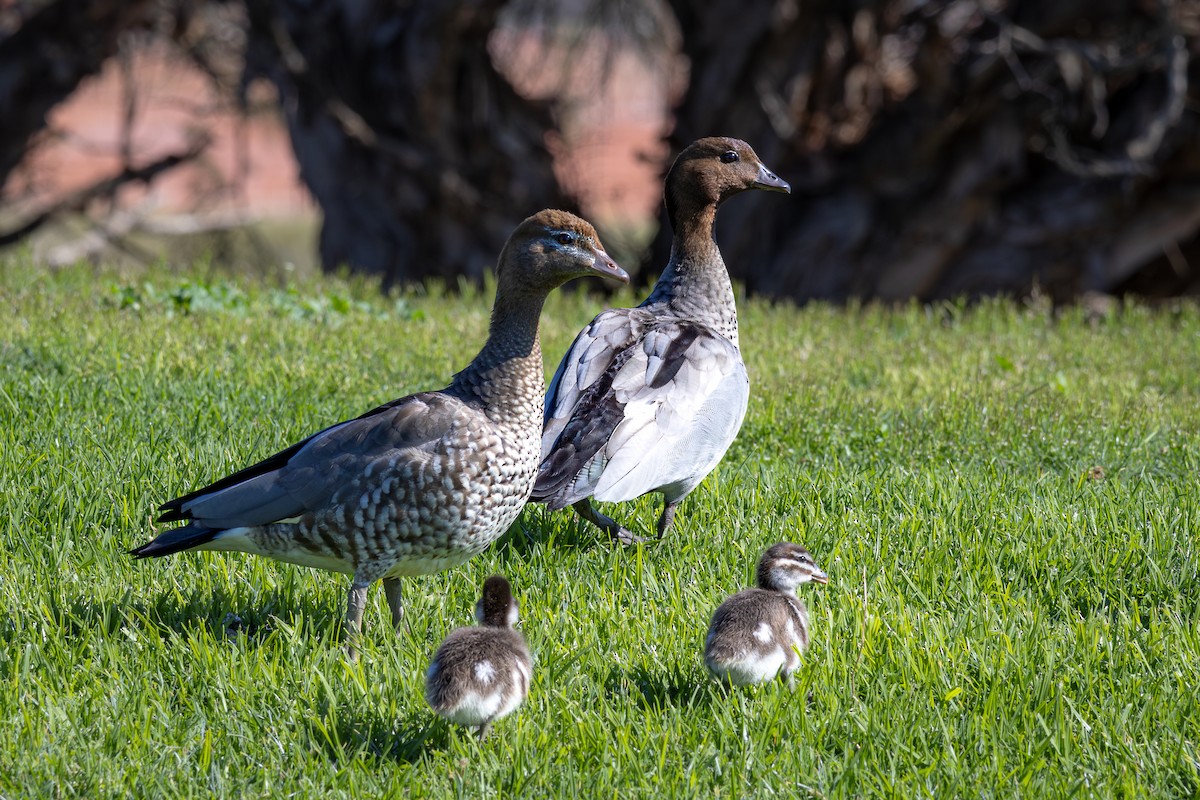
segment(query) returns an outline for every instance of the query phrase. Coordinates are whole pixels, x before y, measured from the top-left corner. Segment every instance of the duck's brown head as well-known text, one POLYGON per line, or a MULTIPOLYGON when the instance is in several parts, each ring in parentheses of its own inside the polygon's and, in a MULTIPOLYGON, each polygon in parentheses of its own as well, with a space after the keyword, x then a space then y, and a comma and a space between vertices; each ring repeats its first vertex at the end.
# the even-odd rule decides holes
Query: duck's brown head
POLYGON ((511 234, 502 252, 497 268, 498 285, 500 289, 531 291, 546 293, 571 279, 588 275, 611 278, 627 283, 630 277, 605 251, 593 226, 581 218, 568 212, 547 209, 528 217, 511 234))
POLYGON ((761 161, 751 146, 742 140, 729 137, 709 137, 695 141, 679 154, 667 175, 665 195, 669 214, 674 218, 675 211, 687 207, 698 209, 707 206, 714 206, 732 195, 751 189, 760 189, 790 193, 790 185, 768 169, 761 161))

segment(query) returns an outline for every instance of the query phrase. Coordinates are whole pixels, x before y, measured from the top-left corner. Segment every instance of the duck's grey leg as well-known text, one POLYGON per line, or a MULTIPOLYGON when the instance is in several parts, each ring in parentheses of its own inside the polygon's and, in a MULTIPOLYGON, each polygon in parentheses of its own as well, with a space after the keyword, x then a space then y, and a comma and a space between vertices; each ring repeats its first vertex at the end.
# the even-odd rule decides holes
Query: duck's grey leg
POLYGON ((357 657, 357 643, 361 634, 362 620, 366 603, 369 584, 355 580, 349 591, 346 618, 347 650, 349 660, 354 661, 357 657))
POLYGON ((400 634, 403 623, 404 612, 401 591, 401 584, 399 578, 383 578, 383 584, 389 609, 391 613, 393 625, 396 632, 400 634))
POLYGON ((491 721, 489 720, 478 727, 478 738, 480 742, 484 741, 490 732, 491 721))
POLYGON ((582 518, 604 530, 613 540, 625 545, 631 545, 644 542, 644 538, 635 535, 611 518, 595 510, 587 497, 572 505, 582 518))
POLYGON ((658 522, 657 531, 658 529, 658 538, 662 539, 673 522, 677 507, 681 503, 681 499, 676 501, 665 502, 664 508, 658 522))

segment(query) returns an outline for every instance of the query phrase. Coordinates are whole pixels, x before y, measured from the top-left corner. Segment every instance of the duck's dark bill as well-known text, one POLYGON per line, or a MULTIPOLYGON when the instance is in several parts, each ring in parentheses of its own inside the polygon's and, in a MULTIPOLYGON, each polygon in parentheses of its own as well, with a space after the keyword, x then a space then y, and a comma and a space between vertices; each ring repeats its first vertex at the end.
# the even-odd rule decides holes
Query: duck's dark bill
POLYGON ((597 251, 596 255, 596 259, 593 265, 593 271, 597 274, 607 277, 613 278, 624 283, 629 283, 630 277, 627 272, 620 267, 616 262, 603 251, 597 251))
POLYGON ((790 194, 791 188, 789 184, 770 171, 764 166, 760 166, 760 171, 754 183, 755 186, 764 189, 774 191, 778 191, 790 194))

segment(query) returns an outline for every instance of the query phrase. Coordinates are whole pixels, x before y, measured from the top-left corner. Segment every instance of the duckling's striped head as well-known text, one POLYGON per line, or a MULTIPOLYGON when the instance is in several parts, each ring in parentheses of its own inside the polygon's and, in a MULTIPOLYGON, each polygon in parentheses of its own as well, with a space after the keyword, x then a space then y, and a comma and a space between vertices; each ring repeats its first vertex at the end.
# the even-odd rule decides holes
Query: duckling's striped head
POLYGON ((493 627, 512 628, 518 620, 518 604, 512 594, 511 587, 507 579, 499 575, 493 575, 485 580, 481 597, 476 607, 476 618, 480 625, 493 627))
POLYGON ((792 593, 802 584, 812 582, 823 584, 829 583, 827 574, 818 567, 809 553, 804 547, 788 542, 782 542, 772 546, 762 555, 757 568, 757 585, 762 589, 792 593))

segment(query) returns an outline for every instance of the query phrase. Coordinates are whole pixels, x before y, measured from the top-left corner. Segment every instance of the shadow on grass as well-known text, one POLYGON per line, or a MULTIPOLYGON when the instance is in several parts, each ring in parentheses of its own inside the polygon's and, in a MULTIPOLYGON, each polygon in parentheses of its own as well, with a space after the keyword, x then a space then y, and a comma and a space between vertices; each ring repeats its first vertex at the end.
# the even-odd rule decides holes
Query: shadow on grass
MULTIPOLYGON (((570 508, 558 511, 550 511, 541 506, 531 504, 495 546, 498 552, 510 550, 525 557, 542 546, 553 549, 574 549, 584 551, 622 547, 632 551, 634 547, 615 543, 602 531, 581 518, 570 508), (564 521, 552 519, 553 515, 564 515, 564 521)), ((663 540, 657 539, 654 531, 640 531, 633 529, 634 534, 645 538, 641 546, 650 548, 659 545, 663 540)))
POLYGON ((334 709, 325 704, 319 716, 310 722, 309 731, 314 747, 326 753, 335 763, 366 756, 398 763, 414 763, 420 761, 427 753, 447 748, 448 727, 441 724, 428 712, 416 712, 394 723, 362 710, 334 709))
POLYGON ((51 605, 50 614, 67 636, 80 636, 96 631, 111 637, 124 627, 152 631, 166 638, 204 631, 218 638, 239 639, 244 646, 256 647, 281 625, 295 629, 299 634, 317 639, 333 630, 340 632, 341 611, 297 596, 292 592, 267 592, 258 596, 252 607, 245 607, 246 598, 234 598, 224 591, 218 590, 207 594, 197 592, 190 595, 162 594, 152 603, 131 601, 131 591, 119 599, 98 601, 88 597, 51 605))
POLYGON ((525 512, 495 545, 496 550, 502 554, 509 550, 526 557, 540 548, 591 550, 608 543, 600 532, 587 530, 581 520, 575 520, 575 524, 557 525, 548 517, 556 513, 574 513, 569 511, 552 512, 542 509, 536 513, 525 512))
POLYGON ((711 682, 686 670, 676 669, 658 673, 640 666, 628 670, 612 669, 604 683, 607 695, 630 695, 645 710, 660 711, 668 707, 685 708, 703 708, 711 704, 713 686, 711 682))

